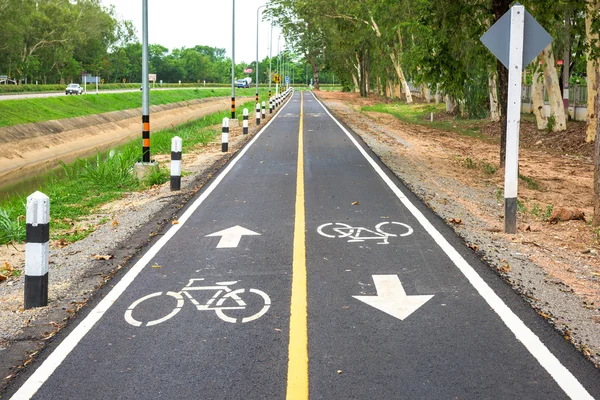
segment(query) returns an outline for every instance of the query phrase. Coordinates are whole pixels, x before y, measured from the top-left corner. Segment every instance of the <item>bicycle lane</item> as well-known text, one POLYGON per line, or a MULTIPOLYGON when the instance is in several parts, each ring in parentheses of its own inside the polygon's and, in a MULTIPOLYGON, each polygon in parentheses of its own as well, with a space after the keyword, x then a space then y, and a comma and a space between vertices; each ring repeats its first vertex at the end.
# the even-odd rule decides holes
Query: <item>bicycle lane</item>
POLYGON ((281 111, 224 178, 157 254, 150 257, 146 266, 34 395, 34 399, 79 398, 110 398, 129 399, 152 398, 202 398, 219 399, 242 398, 281 398, 285 395, 290 297, 291 268, 296 176, 297 140, 300 104, 297 94, 281 111), (189 290, 181 290, 190 283, 189 290))
MULTIPOLYGON (((597 397, 600 392, 598 371, 556 333, 476 257, 440 219, 419 203, 418 210, 441 231, 444 239, 436 241, 380 176, 355 145, 314 98, 305 101, 305 153, 308 298, 309 386, 311 399, 343 399, 525 398, 529 399, 590 398, 586 388, 597 397), (464 258, 519 316, 508 316, 499 304, 497 314, 479 292, 493 298, 478 282, 477 291, 467 278, 477 281, 460 262, 457 269, 456 256, 464 258), (520 317, 527 323, 576 378, 572 379, 519 327, 514 327, 520 317), (408 234, 410 230, 393 222, 407 224, 414 231, 406 236, 386 237, 381 232, 408 234), (439 244, 445 240, 459 250, 456 254, 439 244), (512 325, 510 330, 498 314, 512 325), (526 345, 514 337, 518 333, 526 345), (562 388, 553 377, 558 377, 562 388)), ((386 177, 406 193, 410 192, 379 163, 374 162, 385 170, 386 177)), ((419 202, 410 194, 412 203, 419 202)))

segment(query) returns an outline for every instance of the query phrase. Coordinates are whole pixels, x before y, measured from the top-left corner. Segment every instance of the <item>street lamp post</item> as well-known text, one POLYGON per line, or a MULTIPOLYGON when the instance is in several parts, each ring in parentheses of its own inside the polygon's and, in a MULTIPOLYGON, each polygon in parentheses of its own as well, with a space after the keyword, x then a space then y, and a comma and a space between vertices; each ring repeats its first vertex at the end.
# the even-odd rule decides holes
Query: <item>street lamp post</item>
POLYGON ((257 7, 257 18, 256 39, 256 66, 255 64, 256 70, 256 95, 255 100, 257 104, 259 101, 258 84, 259 84, 258 80, 259 76, 258 72, 259 58, 258 49, 259 51, 259 13, 260 9, 265 7, 265 5, 264 5, 257 7))
POLYGON ((142 115, 143 129, 142 133, 143 143, 142 162, 146 163, 150 163, 150 124, 149 101, 149 87, 148 64, 148 0, 143 0, 142 21, 142 43, 143 41, 142 50, 142 84, 143 88, 142 105, 142 115))
POLYGON ((235 0, 232 0, 232 58, 231 81, 231 102, 232 100, 231 109, 231 119, 235 119, 235 0))
POLYGON ((271 21, 270 45, 269 46, 269 79, 268 77, 269 85, 269 100, 271 97, 271 91, 272 71, 272 38, 273 24, 271 21))

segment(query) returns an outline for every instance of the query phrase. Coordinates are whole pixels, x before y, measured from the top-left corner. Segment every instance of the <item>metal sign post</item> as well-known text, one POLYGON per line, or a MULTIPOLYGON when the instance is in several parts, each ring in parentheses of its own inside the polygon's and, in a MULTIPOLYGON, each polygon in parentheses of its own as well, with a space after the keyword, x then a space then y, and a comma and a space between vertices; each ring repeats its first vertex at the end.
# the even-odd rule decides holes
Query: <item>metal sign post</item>
POLYGON ((505 173, 504 194, 505 216, 505 233, 513 234, 517 232, 517 219, 518 159, 521 101, 521 75, 523 68, 527 65, 552 41, 551 37, 544 29, 525 9, 521 4, 517 3, 490 28, 480 39, 485 46, 496 56, 509 71, 507 117, 505 173))

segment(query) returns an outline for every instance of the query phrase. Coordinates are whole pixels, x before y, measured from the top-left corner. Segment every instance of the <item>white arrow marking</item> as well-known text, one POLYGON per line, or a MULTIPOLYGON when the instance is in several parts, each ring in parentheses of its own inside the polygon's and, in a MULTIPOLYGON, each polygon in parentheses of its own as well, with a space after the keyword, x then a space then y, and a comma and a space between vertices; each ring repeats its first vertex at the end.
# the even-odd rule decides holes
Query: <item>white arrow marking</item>
POLYGON ((377 292, 377 296, 352 296, 355 298, 375 308, 401 320, 406 318, 433 297, 433 295, 421 295, 407 296, 399 278, 397 275, 373 275, 373 279, 377 292))
POLYGON ((216 248, 234 248, 238 247, 240 241, 243 235, 249 235, 261 235, 260 234, 250 230, 242 227, 238 225, 212 234, 206 235, 206 237, 222 236, 216 248))

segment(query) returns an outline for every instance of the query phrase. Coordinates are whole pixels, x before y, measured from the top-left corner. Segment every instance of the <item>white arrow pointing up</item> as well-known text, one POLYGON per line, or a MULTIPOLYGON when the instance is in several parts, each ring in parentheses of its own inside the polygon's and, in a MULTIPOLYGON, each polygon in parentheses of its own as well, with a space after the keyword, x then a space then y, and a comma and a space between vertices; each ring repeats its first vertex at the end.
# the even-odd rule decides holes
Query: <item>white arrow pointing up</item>
POLYGON ((238 225, 218 232, 207 235, 205 237, 211 237, 222 236, 216 248, 234 248, 238 247, 240 241, 243 235, 249 235, 261 235, 260 234, 250 230, 242 227, 238 225))
POLYGON ((397 275, 373 275, 373 279, 377 292, 377 296, 352 296, 355 298, 375 308, 401 320, 406 318, 433 297, 433 295, 421 295, 407 296, 403 287, 397 275))

